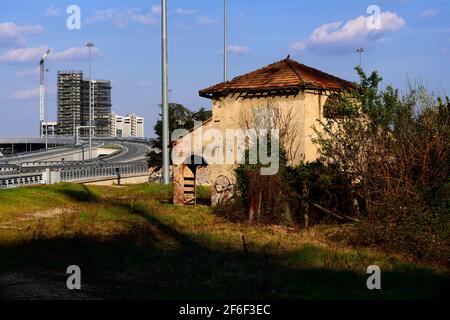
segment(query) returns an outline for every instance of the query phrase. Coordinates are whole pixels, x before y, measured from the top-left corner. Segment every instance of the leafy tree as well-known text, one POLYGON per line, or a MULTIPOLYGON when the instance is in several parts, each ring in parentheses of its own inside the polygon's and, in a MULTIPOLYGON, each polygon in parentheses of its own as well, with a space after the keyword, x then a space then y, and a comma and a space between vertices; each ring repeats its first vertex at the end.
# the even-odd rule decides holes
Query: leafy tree
POLYGON ((193 114, 193 116, 194 120, 204 122, 208 120, 212 117, 212 111, 205 109, 207 108, 201 107, 198 111, 193 114))
MULTIPOLYGON (((212 112, 202 107, 195 113, 178 103, 169 103, 169 129, 170 133, 178 129, 184 129, 188 130, 192 129, 194 125, 194 121, 201 121, 203 122, 212 117, 212 112)), ((156 135, 156 138, 150 139, 150 146, 154 149, 147 154, 149 166, 154 167, 158 171, 162 166, 162 152, 161 154, 162 146, 162 114, 160 114, 160 119, 156 123, 154 127, 154 131, 156 135)))

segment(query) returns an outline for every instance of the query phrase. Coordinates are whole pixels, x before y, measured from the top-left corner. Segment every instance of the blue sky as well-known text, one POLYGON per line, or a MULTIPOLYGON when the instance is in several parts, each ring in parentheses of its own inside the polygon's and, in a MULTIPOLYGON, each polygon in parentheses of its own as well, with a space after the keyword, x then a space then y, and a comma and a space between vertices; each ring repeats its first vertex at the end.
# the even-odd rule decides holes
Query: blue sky
MULTIPOLYGON (((450 0, 307 1, 299 0, 229 0, 229 26, 230 78, 284 58, 289 54, 297 61, 349 80, 356 80, 354 68, 358 63, 357 47, 364 47, 363 65, 366 70, 378 70, 384 79, 384 84, 392 84, 404 91, 408 82, 419 81, 431 90, 450 94, 450 0), (371 18, 373 11, 367 12, 369 5, 377 5, 381 10, 377 20, 371 18)), ((146 135, 153 135, 152 127, 158 116, 160 99, 160 1, 128 0, 89 1, 85 0, 58 1, 51 0, 0 0, 0 136, 36 136, 38 131, 39 105, 38 89, 39 77, 37 70, 39 60, 46 48, 51 48, 52 52, 48 62, 49 73, 48 118, 56 121, 56 71, 61 70, 88 70, 87 52, 84 46, 89 40, 96 44, 93 72, 94 78, 111 80, 113 85, 112 94, 113 111, 125 114, 134 112, 146 117, 146 135), (67 7, 74 4, 81 8, 81 30, 70 30, 66 27, 67 7)), ((198 97, 198 90, 221 81, 222 77, 223 27, 223 0, 169 0, 169 63, 170 101, 181 103, 194 110, 202 106, 210 107, 211 101, 198 97)))

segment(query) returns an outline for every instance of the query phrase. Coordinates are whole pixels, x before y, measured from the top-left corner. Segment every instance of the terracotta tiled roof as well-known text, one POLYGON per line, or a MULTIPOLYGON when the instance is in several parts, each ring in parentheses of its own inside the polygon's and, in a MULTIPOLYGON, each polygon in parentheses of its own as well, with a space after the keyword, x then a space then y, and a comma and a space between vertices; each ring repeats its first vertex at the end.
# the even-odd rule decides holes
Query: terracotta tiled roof
POLYGON ((230 81, 224 82, 199 91, 200 96, 211 98, 215 96, 222 96, 232 92, 259 92, 292 89, 306 89, 304 88, 318 89, 339 90, 351 87, 353 84, 345 80, 336 77, 316 69, 309 67, 291 59, 287 58, 247 74, 235 78, 230 81))

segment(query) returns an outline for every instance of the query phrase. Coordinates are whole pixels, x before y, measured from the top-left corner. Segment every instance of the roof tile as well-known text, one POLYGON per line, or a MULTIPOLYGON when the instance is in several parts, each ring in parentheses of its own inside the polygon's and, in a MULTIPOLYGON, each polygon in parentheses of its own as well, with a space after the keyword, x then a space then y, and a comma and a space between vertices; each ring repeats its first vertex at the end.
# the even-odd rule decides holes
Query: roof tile
POLYGON ((211 97, 223 95, 231 91, 264 91, 291 88, 309 88, 318 89, 339 90, 351 87, 353 84, 347 81, 313 68, 309 67, 291 59, 287 58, 252 72, 237 77, 229 81, 218 84, 200 91, 200 96, 212 98, 211 97))

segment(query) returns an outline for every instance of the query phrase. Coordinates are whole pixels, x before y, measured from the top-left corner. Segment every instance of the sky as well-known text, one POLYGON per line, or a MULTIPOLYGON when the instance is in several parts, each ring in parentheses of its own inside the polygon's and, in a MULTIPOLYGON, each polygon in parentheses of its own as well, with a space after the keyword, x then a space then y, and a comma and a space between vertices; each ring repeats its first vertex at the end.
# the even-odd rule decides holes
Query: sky
MULTIPOLYGON (((56 78, 58 70, 81 70, 88 75, 88 52, 85 45, 88 41, 96 44, 93 53, 93 78, 110 80, 112 84, 112 110, 120 114, 136 113, 146 118, 146 136, 153 136, 153 127, 160 111, 161 93, 161 9, 159 0, 61 0, 0 0, 0 137, 38 136, 39 126, 39 59, 48 48, 52 50, 47 62, 48 74, 47 120, 56 120, 56 78), (74 22, 67 10, 73 4, 80 8, 80 29, 67 28, 67 20, 74 22)), ((383 85, 391 84, 404 91, 410 83, 420 83, 433 92, 450 95, 450 0, 348 0, 344 1, 264 0, 228 0, 229 30, 229 78, 246 73, 287 57, 347 80, 357 80, 354 68, 359 62, 358 48, 363 47, 362 64, 366 71, 377 70, 384 79, 383 85)), ((169 42, 169 101, 181 103, 192 110, 211 106, 211 101, 198 96, 198 90, 223 81, 223 0, 168 0, 169 42)))

